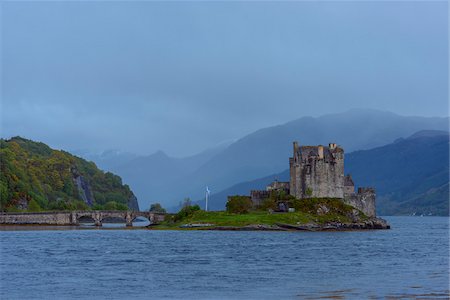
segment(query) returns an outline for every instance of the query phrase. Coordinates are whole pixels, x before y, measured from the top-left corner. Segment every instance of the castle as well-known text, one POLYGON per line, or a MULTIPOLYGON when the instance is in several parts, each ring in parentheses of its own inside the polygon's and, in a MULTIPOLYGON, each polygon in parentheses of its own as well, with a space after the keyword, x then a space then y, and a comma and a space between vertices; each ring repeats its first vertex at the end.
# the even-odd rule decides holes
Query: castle
POLYGON ((319 198, 340 198, 343 202, 352 206, 360 210, 370 217, 375 217, 375 190, 372 188, 366 188, 360 187, 355 193, 355 186, 351 175, 344 175, 344 149, 332 142, 327 146, 299 146, 298 142, 293 142, 293 156, 289 158, 290 172, 290 182, 281 182, 275 181, 268 186, 265 191, 256 190, 252 190, 250 194, 250 198, 255 207, 260 206, 264 200, 270 197, 270 192, 275 190, 284 192, 293 196, 298 199, 319 198))

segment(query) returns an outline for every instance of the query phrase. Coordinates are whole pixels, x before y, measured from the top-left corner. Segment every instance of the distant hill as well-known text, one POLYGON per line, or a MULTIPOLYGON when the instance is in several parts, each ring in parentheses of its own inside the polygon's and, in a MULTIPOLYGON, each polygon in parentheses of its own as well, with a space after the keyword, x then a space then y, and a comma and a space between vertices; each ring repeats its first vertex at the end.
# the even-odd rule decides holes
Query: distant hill
POLYGON ((326 115, 317 118, 305 117, 277 126, 261 129, 238 140, 227 147, 219 151, 194 168, 184 167, 184 159, 172 160, 172 164, 162 164, 165 158, 155 159, 149 158, 138 163, 127 163, 113 170, 122 176, 125 181, 137 191, 143 205, 147 206, 152 202, 160 202, 167 206, 175 205, 187 197, 199 200, 204 194, 206 184, 213 191, 219 191, 239 183, 279 172, 286 168, 286 159, 291 154, 292 142, 296 140, 303 144, 327 144, 331 142, 337 142, 343 146, 347 152, 358 150, 369 149, 387 144, 401 137, 409 136, 420 130, 447 130, 449 118, 406 117, 387 112, 373 110, 355 109, 342 113, 326 115))
POLYGON ((367 151, 356 151, 347 156, 347 164, 346 171, 352 174, 355 183, 364 186, 375 186, 377 190, 379 213, 387 215, 394 214, 410 214, 414 213, 421 214, 448 215, 449 205, 449 132, 429 132, 421 131, 406 139, 398 140, 394 143, 367 151))
POLYGON ((89 161, 93 161, 96 163, 97 167, 103 170, 113 172, 115 168, 119 166, 127 163, 140 156, 136 154, 112 149, 106 150, 101 153, 93 153, 89 151, 77 149, 78 150, 71 150, 70 153, 83 158, 89 161))
POLYGON ((6 211, 29 210, 27 211, 82 209, 94 208, 99 209, 139 209, 136 197, 127 185, 123 185, 120 177, 109 172, 100 171, 93 162, 89 162, 64 151, 53 150, 43 143, 36 142, 19 137, 15 137, 8 140, 0 139, 0 211, 6 211))
POLYGON ((162 203, 166 200, 168 195, 178 189, 179 182, 183 180, 213 157, 222 151, 227 146, 221 145, 218 147, 206 150, 198 154, 183 158, 176 158, 170 157, 161 150, 149 156, 137 157, 125 163, 112 167, 111 170, 118 174, 120 174, 124 181, 128 183, 132 186, 133 190, 141 201, 143 207, 148 208, 150 202, 158 202, 162 203))
MULTIPOLYGON (((414 214, 448 215, 449 209, 449 135, 447 131, 418 131, 407 139, 397 139, 394 143, 368 150, 357 151, 347 154, 345 158, 345 165, 346 173, 351 173, 356 186, 374 186, 377 191, 377 210, 380 215, 414 214)), ((266 185, 275 179, 282 181, 289 181, 289 170, 283 172, 258 179, 237 184, 218 193, 211 195, 209 205, 213 209, 219 210, 224 208, 227 195, 242 194, 248 194, 251 189, 264 189, 266 185)), ((285 168, 288 164, 288 158, 285 156, 285 168)), ((204 200, 197 202, 204 206, 204 200)))

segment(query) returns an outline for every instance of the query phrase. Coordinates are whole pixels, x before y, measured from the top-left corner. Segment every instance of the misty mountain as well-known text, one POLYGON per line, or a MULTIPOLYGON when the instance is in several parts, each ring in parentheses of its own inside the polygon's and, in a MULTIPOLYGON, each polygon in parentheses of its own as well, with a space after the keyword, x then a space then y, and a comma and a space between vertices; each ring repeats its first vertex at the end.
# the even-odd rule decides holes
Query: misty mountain
MULTIPOLYGON (((292 151, 292 143, 295 139, 301 144, 327 144, 332 141, 342 145, 347 153, 351 151, 369 149, 387 144, 399 138, 411 135, 420 130, 448 130, 448 118, 432 117, 407 117, 388 112, 365 109, 354 109, 343 113, 325 115, 320 117, 304 117, 281 125, 265 128, 245 136, 231 144, 215 148, 190 157, 182 158, 171 158, 161 151, 147 157, 137 157, 115 165, 110 169, 122 177, 125 183, 129 184, 138 197, 142 207, 148 207, 150 203, 159 202, 166 206, 176 205, 186 197, 193 199, 199 199, 204 196, 205 188, 207 184, 213 192, 221 191, 236 184, 280 172, 286 168, 287 160, 292 151)), ((101 163, 94 159, 98 165, 104 167, 101 163)))
MULTIPOLYGON (((449 206, 449 132, 427 130, 418 132, 405 139, 401 138, 387 145, 368 150, 357 151, 347 154, 345 158, 345 172, 352 174, 356 186, 372 186, 376 188, 377 194, 377 213, 383 215, 408 214, 422 214, 447 215, 449 206)), ((218 210, 223 209, 228 195, 243 194, 249 194, 250 189, 265 189, 266 185, 276 179, 280 181, 289 181, 289 169, 283 172, 258 179, 237 184, 218 193, 211 195, 209 205, 211 209, 218 210)), ((204 200, 197 202, 203 206, 204 200)), ((285 167, 289 165, 286 157, 285 167)))
POLYGON ((397 140, 395 143, 367 151, 359 151, 351 153, 348 157, 346 171, 352 174, 355 183, 364 186, 373 186, 377 188, 379 214, 409 214, 415 212, 421 214, 448 214, 449 204, 449 132, 441 132, 421 131, 406 139, 397 140))
POLYGON ((136 154, 112 149, 104 151, 101 153, 93 153, 87 150, 83 150, 77 149, 79 150, 72 150, 71 152, 78 156, 82 157, 87 160, 95 162, 97 166, 103 170, 112 171, 119 166, 127 163, 140 156, 136 154))
POLYGON ((183 158, 176 158, 170 157, 161 150, 149 156, 137 157, 119 165, 113 166, 112 170, 121 175, 124 181, 134 188, 133 189, 141 203, 144 203, 142 208, 148 208, 150 202, 159 202, 164 203, 165 195, 177 187, 178 182, 182 180, 224 149, 228 145, 224 144, 211 149, 209 149, 198 154, 183 158))
POLYGON ((327 115, 315 118, 311 117, 306 117, 281 125, 259 130, 240 139, 221 152, 188 176, 177 183, 177 189, 168 191, 165 197, 167 203, 177 203, 186 196, 197 199, 203 196, 206 184, 214 191, 219 191, 238 183, 282 171, 286 168, 287 160, 292 151, 292 141, 297 140, 300 144, 307 145, 327 144, 331 142, 336 142, 345 148, 347 153, 351 151, 368 149, 390 143, 398 138, 408 136, 420 130, 448 130, 448 118, 414 117, 401 116, 388 112, 373 110, 355 109, 343 113, 327 115))

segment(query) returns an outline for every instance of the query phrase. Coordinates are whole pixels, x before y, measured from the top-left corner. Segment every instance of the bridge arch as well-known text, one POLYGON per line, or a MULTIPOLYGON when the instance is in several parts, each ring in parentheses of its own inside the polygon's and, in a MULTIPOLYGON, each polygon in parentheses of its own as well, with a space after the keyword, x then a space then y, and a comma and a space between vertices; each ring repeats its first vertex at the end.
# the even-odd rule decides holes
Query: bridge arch
POLYGON ((0 212, 0 224, 11 224, 15 225, 20 224, 34 224, 57 225, 77 225, 87 220, 92 221, 93 219, 96 226, 102 226, 101 221, 108 216, 118 216, 125 219, 128 226, 132 226, 132 221, 141 216, 146 218, 154 224, 164 221, 166 214, 150 212, 128 211, 49 211, 47 212, 40 212, 36 213, 26 212, 12 213, 0 212))
POLYGON ((140 227, 144 227, 149 225, 152 224, 152 221, 150 217, 146 215, 133 215, 133 219, 132 220, 133 226, 140 227))
POLYGON ((95 224, 96 222, 96 221, 92 216, 84 215, 85 216, 81 216, 77 218, 77 223, 80 224, 95 224))

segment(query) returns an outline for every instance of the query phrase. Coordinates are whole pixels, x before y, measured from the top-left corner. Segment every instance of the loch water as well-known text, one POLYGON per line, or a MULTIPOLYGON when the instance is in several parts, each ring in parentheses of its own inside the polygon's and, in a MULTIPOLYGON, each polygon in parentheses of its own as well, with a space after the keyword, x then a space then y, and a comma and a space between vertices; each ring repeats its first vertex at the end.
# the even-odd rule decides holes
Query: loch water
POLYGON ((391 297, 395 299, 449 299, 449 219, 444 217, 385 217, 392 226, 391 230, 335 232, 286 232, 188 231, 174 231, 67 228, 63 230, 26 227, 0 227, 0 299, 319 299, 378 299, 391 297))

